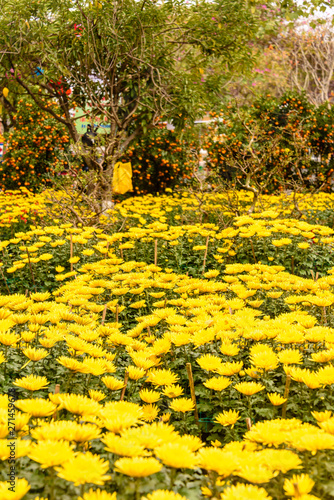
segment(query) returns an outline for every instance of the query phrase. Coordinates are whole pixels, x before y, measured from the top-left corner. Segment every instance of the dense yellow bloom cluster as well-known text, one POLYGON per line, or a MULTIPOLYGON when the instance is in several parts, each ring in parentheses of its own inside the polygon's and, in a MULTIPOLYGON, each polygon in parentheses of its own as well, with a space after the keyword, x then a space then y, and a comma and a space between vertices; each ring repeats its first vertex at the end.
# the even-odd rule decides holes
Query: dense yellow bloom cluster
MULTIPOLYGON (((286 271, 283 266, 273 264, 226 262, 221 269, 206 269, 206 262, 216 251, 219 258, 231 257, 239 241, 261 241, 274 253, 298 244, 300 251, 309 251, 302 241, 331 249, 333 230, 324 226, 286 218, 278 198, 271 210, 250 216, 236 217, 230 227, 223 229, 208 223, 169 226, 164 219, 171 208, 175 222, 180 201, 175 195, 165 204, 166 197, 121 203, 112 216, 116 221, 126 217, 137 222, 114 233, 91 227, 74 227, 68 224, 33 226, 0 243, 5 258, 14 260, 5 270, 22 276, 23 269, 36 280, 40 270, 55 274, 59 285, 51 292, 36 292, 33 285, 26 293, 7 293, 0 296, 0 367, 4 382, 0 402, 0 458, 5 465, 11 454, 7 444, 12 435, 8 419, 11 403, 9 388, 16 390, 15 413, 15 458, 22 460, 25 470, 41 470, 45 488, 41 495, 51 494, 58 498, 65 494, 84 500, 120 500, 124 490, 145 500, 182 500, 187 498, 186 485, 176 492, 175 482, 180 470, 194 476, 204 496, 223 499, 316 498, 323 482, 317 471, 319 457, 331 460, 334 455, 334 419, 332 415, 334 374, 334 329, 332 325, 334 298, 334 270, 320 278, 301 277, 286 271), (187 240, 200 270, 197 277, 189 276, 181 267, 163 267, 161 252, 173 252, 187 240), (140 245, 146 248, 147 255, 137 253, 140 245)), ((21 475, 16 484, 15 497, 9 493, 6 482, 0 482, 0 499, 35 499, 35 480, 27 481, 21 475)), ((190 212, 194 210, 193 197, 185 195, 182 207, 190 212)), ((208 209, 219 203, 219 196, 205 199, 208 209)), ((331 195, 319 196, 319 206, 325 209, 331 195)))
MULTIPOLYGON (((318 325, 315 317, 303 311, 294 311, 275 318, 261 316, 258 310, 247 305, 248 299, 240 299, 237 284, 249 288, 256 282, 261 293, 270 293, 262 286, 270 284, 277 289, 305 292, 312 297, 320 297, 329 278, 314 282, 288 275, 280 267, 257 265, 234 265, 227 268, 222 282, 199 280, 140 263, 121 263, 118 258, 102 259, 95 267, 84 266, 74 280, 56 290, 53 301, 50 294, 1 296, 2 312, 0 342, 7 352, 6 361, 10 356, 8 348, 19 354, 23 373, 12 383, 23 390, 16 406, 26 418, 18 428, 22 437, 17 447, 20 452, 46 469, 54 467, 59 477, 74 484, 90 484, 103 485, 110 480, 110 464, 95 453, 80 452, 80 445, 101 440, 106 450, 121 457, 114 462, 115 473, 135 477, 145 477, 158 472, 163 467, 192 469, 199 466, 204 471, 214 471, 222 478, 234 475, 253 484, 266 483, 278 474, 301 468, 303 463, 295 452, 334 450, 334 430, 330 416, 316 425, 304 424, 298 420, 272 420, 254 425, 245 436, 245 449, 231 443, 222 448, 212 448, 190 434, 180 434, 168 421, 171 416, 178 421, 178 415, 194 411, 195 405, 187 386, 179 386, 180 375, 168 367, 168 360, 175 348, 182 359, 184 349, 194 372, 201 376, 203 386, 220 397, 244 397, 244 409, 225 411, 216 415, 216 424, 232 429, 240 420, 242 411, 251 411, 250 398, 267 390, 269 408, 283 405, 288 398, 268 390, 263 377, 267 372, 272 379, 288 376, 302 386, 321 391, 334 382, 334 372, 330 363, 333 358, 334 332, 327 326, 318 325), (156 302, 152 296, 149 313, 136 316, 137 325, 126 323, 127 311, 132 302, 132 291, 137 289, 142 296, 168 289, 166 300, 156 302), (42 374, 42 365, 51 356, 55 356, 55 371, 62 370, 65 376, 60 393, 47 392, 53 381, 42 374), (80 377, 83 391, 86 381, 90 381, 89 397, 81 393, 68 392, 74 376, 80 377), (121 291, 123 310, 118 307, 119 299, 113 300, 114 290, 121 291), (304 354, 309 356, 314 369, 303 367, 304 354), (110 320, 100 322, 106 306, 110 320), (137 397, 133 392, 138 382, 142 385, 137 397), (39 325, 31 338, 28 334, 33 325, 39 325), (284 444, 289 450, 271 449, 284 444), (116 314, 123 318, 122 322, 116 320, 116 314), (247 442, 257 443, 250 449, 247 442), (122 401, 117 401, 123 389, 122 401), (78 423, 77 416, 85 420, 78 423)), ((6 415, 8 400, 2 395, 1 406, 6 415)), ((4 460, 8 455, 5 446, 7 435, 3 433, 4 460)))
MULTIPOLYGON (((293 269, 307 253, 331 252, 333 248, 334 230, 327 226, 306 222, 306 215, 299 219, 293 219, 295 205, 289 197, 265 197, 262 204, 269 209, 250 215, 234 216, 233 212, 224 209, 228 196, 224 194, 205 194, 201 203, 194 195, 187 193, 155 197, 149 196, 127 200, 117 205, 112 213, 100 215, 100 229, 92 227, 83 227, 81 223, 77 227, 56 218, 62 213, 55 212, 53 221, 47 213, 50 192, 35 196, 25 190, 10 193, 3 193, 0 197, 0 228, 12 227, 24 220, 30 231, 17 231, 8 239, 1 239, 0 248, 4 255, 4 271, 10 274, 19 273, 28 277, 38 265, 39 271, 53 268, 57 274, 56 279, 60 281, 72 278, 80 265, 97 261, 103 256, 115 255, 130 261, 143 252, 146 261, 163 264, 170 259, 175 266, 188 252, 197 254, 197 258, 203 262, 203 275, 207 278, 217 277, 221 271, 217 269, 204 269, 208 264, 220 267, 231 261, 237 261, 246 252, 251 253, 255 261, 280 259, 288 262, 294 251, 296 258, 291 264, 293 269), (212 214, 213 219, 221 210, 226 217, 232 217, 232 224, 223 230, 218 224, 202 222, 203 214, 212 214), (121 230, 110 234, 110 225, 121 230), (199 207, 202 214, 198 223, 199 207)), ((320 193, 311 199, 303 198, 299 200, 300 209, 306 214, 316 208, 323 211, 334 206, 334 195, 320 193)), ((249 194, 240 192, 240 203, 248 206, 249 194)), ((142 304, 138 302, 130 307, 140 308, 142 304)), ((59 198, 59 193, 52 193, 52 197, 59 198)))

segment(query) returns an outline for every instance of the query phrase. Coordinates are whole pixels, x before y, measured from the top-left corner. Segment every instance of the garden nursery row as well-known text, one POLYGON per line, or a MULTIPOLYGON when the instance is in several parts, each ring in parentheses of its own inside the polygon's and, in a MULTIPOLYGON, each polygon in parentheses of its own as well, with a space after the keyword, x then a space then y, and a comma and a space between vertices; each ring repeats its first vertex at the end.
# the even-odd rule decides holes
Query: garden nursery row
POLYGON ((200 200, 187 192, 129 199, 116 205, 95 227, 64 221, 48 201, 48 192, 34 195, 23 190, 1 193, 0 342, 0 499, 5 500, 77 499, 82 500, 191 500, 216 497, 222 500, 327 499, 333 498, 334 416, 334 327, 334 276, 333 259, 334 229, 328 224, 334 203, 334 194, 319 194, 297 200, 285 195, 264 197, 260 212, 246 214, 252 198, 246 193, 239 194, 239 214, 229 208, 227 195, 207 193, 200 200))

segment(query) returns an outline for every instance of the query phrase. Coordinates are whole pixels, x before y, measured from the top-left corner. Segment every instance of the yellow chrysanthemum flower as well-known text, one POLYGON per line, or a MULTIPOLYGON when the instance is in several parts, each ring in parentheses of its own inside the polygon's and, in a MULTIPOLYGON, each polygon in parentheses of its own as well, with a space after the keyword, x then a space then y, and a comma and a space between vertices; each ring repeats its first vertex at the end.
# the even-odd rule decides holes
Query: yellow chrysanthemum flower
POLYGON ((47 378, 42 376, 37 376, 32 374, 30 375, 20 379, 16 379, 13 383, 13 385, 20 387, 29 391, 36 391, 45 388, 49 383, 47 380, 47 378))
POLYGON ((48 356, 49 352, 45 349, 41 349, 28 347, 22 351, 25 356, 27 356, 30 360, 35 362, 40 360, 43 359, 48 356))
POLYGON ((18 432, 24 429, 31 418, 29 414, 16 411, 15 414, 15 431, 18 432))
POLYGON ((172 491, 164 490, 156 490, 151 493, 147 494, 147 496, 146 497, 142 497, 142 500, 186 500, 186 497, 172 491))
POLYGON ((210 354, 206 354, 197 359, 197 363, 199 364, 202 369, 209 371, 216 371, 220 368, 222 364, 222 360, 218 357, 214 355, 210 354))
POLYGON ((199 467, 200 467, 209 471, 213 471, 217 472, 220 476, 225 477, 229 476, 240 468, 240 460, 236 454, 232 452, 228 452, 224 450, 217 447, 203 447, 198 453, 199 463, 199 467))
POLYGON ((101 441, 106 444, 106 449, 112 453, 123 456, 130 457, 141 456, 147 454, 144 446, 138 443, 134 440, 129 440, 123 437, 115 435, 114 433, 106 433, 101 441))
POLYGON ((79 256, 75 256, 71 258, 68 261, 69 263, 74 264, 78 263, 80 259, 80 257, 79 256))
POLYGON ((37 443, 32 446, 31 450, 28 455, 30 459, 40 463, 42 468, 54 467, 60 465, 74 457, 74 445, 70 445, 68 441, 59 441, 45 440, 37 443))
POLYGON ((104 482, 109 480, 111 476, 106 474, 109 469, 109 462, 102 460, 99 455, 95 455, 90 452, 79 453, 75 456, 63 464, 62 467, 57 467, 58 476, 68 481, 73 482, 75 486, 90 483, 103 486, 104 482))
POLYGON ((230 379, 227 378, 223 376, 219 377, 214 377, 207 380, 203 385, 210 389, 212 389, 216 391, 222 391, 228 387, 231 383, 230 379))
POLYGON ((136 309, 140 309, 144 307, 145 307, 146 303, 146 301, 144 300, 140 300, 142 301, 139 301, 129 304, 129 307, 136 309))
POLYGON ((56 411, 57 406, 50 401, 45 400, 41 398, 37 398, 35 399, 31 399, 19 400, 14 403, 16 407, 24 412, 29 414, 34 417, 44 417, 52 415, 56 411))
POLYGON ((117 500, 117 494, 116 492, 112 493, 109 493, 103 490, 96 490, 90 489, 88 492, 84 493, 82 497, 78 497, 78 500, 117 500))
POLYGON ((265 465, 259 464, 253 463, 255 464, 246 464, 242 467, 240 471, 235 474, 249 482, 257 484, 261 484, 269 482, 272 478, 279 474, 268 469, 265 465))
POLYGON ((178 381, 179 377, 168 369, 155 369, 157 370, 153 370, 148 373, 147 382, 151 382, 153 385, 160 386, 169 386, 174 384, 178 381))
POLYGON ((158 409, 157 405, 151 404, 147 404, 142 406, 142 419, 147 422, 151 422, 155 420, 158 416, 159 412, 159 407, 158 409))
POLYGON ((175 411, 184 413, 193 410, 195 405, 194 404, 192 400, 188 398, 177 398, 172 401, 170 405, 170 408, 175 411))
POLYGON ((272 244, 277 247, 285 246, 291 244, 292 240, 289 238, 282 238, 278 240, 272 240, 272 244))
POLYGON ((57 359, 58 363, 59 363, 64 366, 70 370, 74 372, 80 373, 84 373, 85 370, 82 362, 77 360, 78 359, 69 358, 65 356, 61 356, 61 357, 57 359))
POLYGON ((178 397, 183 394, 184 390, 183 389, 180 385, 176 384, 178 385, 172 385, 165 387, 163 391, 162 391, 164 395, 170 398, 173 398, 178 397))
POLYGON ((141 419, 142 415, 142 410, 140 406, 134 403, 123 401, 114 402, 106 403, 104 408, 101 408, 99 415, 104 425, 109 431, 117 433, 123 430, 133 426, 139 423, 141 419))
POLYGON ((79 415, 97 415, 100 409, 100 405, 95 401, 89 398, 79 394, 62 394, 60 397, 63 407, 72 413, 79 415))
POLYGON ((334 418, 329 418, 329 419, 322 422, 319 422, 319 426, 326 432, 332 435, 334 435, 334 418))
POLYGON ((250 362, 257 368, 263 369, 264 371, 273 370, 278 366, 278 359, 276 355, 273 351, 269 350, 265 350, 262 352, 257 352, 251 355, 250 362))
POLYGON ((106 396, 102 391, 96 390, 91 390, 93 389, 89 390, 89 394, 90 398, 97 402, 99 402, 103 400, 106 396))
POLYGON ((240 382, 234 386, 234 389, 243 394, 249 396, 253 395, 265 389, 265 388, 261 383, 251 382, 240 382))
POLYGON ((37 302, 43 302, 47 300, 51 297, 51 294, 48 292, 34 292, 36 293, 32 293, 30 296, 31 299, 37 302))
POLYGON ((8 439, 0 439, 0 460, 4 461, 10 459, 11 452, 15 451, 15 459, 22 457, 28 456, 31 446, 31 440, 25 440, 17 438, 14 443, 14 449, 9 447, 9 443, 8 439))
MULTIPOLYGON (((15 344, 19 341, 20 338, 19 335, 12 333, 6 333, 0 332, 0 344, 2 344, 6 346, 11 346, 15 344)), ((9 323, 8 328, 13 325, 13 323, 9 323)))
MULTIPOLYGON (((21 333, 21 337, 24 342, 28 343, 32 341, 36 336, 36 333, 34 332, 29 331, 25 331, 21 333)), ((34 325, 29 325, 29 329, 32 326, 34 325)), ((34 326, 36 326, 35 324, 34 326)))
POLYGON ((285 349, 278 353, 278 357, 279 361, 285 365, 294 364, 301 364, 302 362, 302 357, 300 351, 296 349, 285 349))
POLYGON ((188 447, 191 451, 196 451, 203 447, 205 445, 204 444, 199 437, 188 434, 183 434, 183 435, 175 439, 174 443, 178 443, 188 447))
POLYGON ((209 278, 213 278, 217 277, 220 273, 220 271, 216 270, 210 270, 206 272, 203 275, 204 277, 209 278))
POLYGON ((286 495, 298 498, 309 493, 312 489, 315 483, 307 474, 302 474, 298 475, 293 475, 291 479, 285 479, 284 486, 284 490, 286 495))
POLYGON ((156 455, 163 463, 169 467, 178 468, 187 468, 192 469, 196 467, 198 460, 196 456, 187 445, 179 442, 173 443, 166 443, 161 446, 155 450, 156 455))
POLYGON ((134 366, 130 366, 126 368, 129 374, 129 378, 133 380, 138 380, 144 376, 145 374, 145 370, 142 368, 141 368, 134 366))
POLYGON ((240 419, 240 416, 238 411, 232 410, 228 410, 230 411, 224 411, 221 413, 219 413, 215 419, 215 422, 223 426, 231 426, 231 428, 233 428, 235 423, 240 419))
POLYGON ((270 497, 264 488, 260 488, 253 485, 237 484, 229 488, 224 491, 221 495, 221 500, 272 500, 272 497, 270 497))
POLYGON ((153 403, 157 402, 160 398, 160 394, 159 392, 147 389, 142 389, 139 393, 140 398, 145 402, 148 403, 153 403))
POLYGON ((105 384, 108 389, 114 391, 122 389, 124 386, 124 381, 114 378, 116 377, 110 376, 106 376, 102 378, 102 382, 105 384))
POLYGON ((21 500, 26 494, 30 489, 30 485, 26 479, 15 479, 15 484, 11 486, 12 490, 9 490, 9 485, 8 481, 0 482, 0 498, 3 500, 21 500))
POLYGON ((80 424, 74 421, 65 420, 65 421, 57 420, 59 421, 51 421, 50 423, 46 423, 31 430, 31 436, 39 441, 44 440, 56 440, 54 441, 62 440, 73 441, 79 443, 83 443, 100 437, 101 433, 100 429, 96 425, 88 423, 80 424))
POLYGON ((94 250, 90 249, 86 249, 82 251, 81 254, 85 256, 92 256, 94 254, 94 250))
POLYGON ((271 403, 275 406, 279 406, 283 404, 288 400, 282 396, 278 393, 274 392, 276 393, 267 393, 267 395, 271 403))
POLYGON ((240 372, 243 366, 243 362, 241 361, 239 362, 230 362, 224 363, 217 369, 217 373, 221 375, 227 376, 231 376, 240 372))
POLYGON ((317 412, 315 411, 311 412, 312 416, 319 422, 324 422, 330 419, 332 414, 333 413, 329 410, 328 410, 321 412, 317 412))
POLYGON ((298 243, 298 247, 301 249, 308 249, 310 247, 309 243, 305 242, 300 242, 302 243, 298 243))
POLYGON ((114 465, 114 471, 133 477, 145 477, 161 471, 162 465, 159 461, 154 458, 136 457, 131 458, 122 458, 116 461, 114 465))
POLYGON ((229 342, 222 342, 220 349, 223 354, 230 356, 235 356, 240 352, 240 348, 236 345, 229 342))

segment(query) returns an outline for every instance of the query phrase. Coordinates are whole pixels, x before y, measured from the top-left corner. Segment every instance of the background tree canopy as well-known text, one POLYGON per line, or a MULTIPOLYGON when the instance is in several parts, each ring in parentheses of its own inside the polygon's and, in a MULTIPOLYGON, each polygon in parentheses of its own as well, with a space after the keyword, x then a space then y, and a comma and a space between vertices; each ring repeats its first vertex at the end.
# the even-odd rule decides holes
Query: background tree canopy
MULTIPOLYGON (((201 116, 216 97, 219 82, 232 68, 235 70, 251 66, 252 58, 249 43, 274 25, 273 19, 265 25, 266 14, 256 2, 240 2, 236 0, 190 3, 172 0, 162 2, 124 0, 112 2, 108 0, 89 2, 81 0, 38 1, 17 0, 1 3, 0 31, 1 83, 10 89, 10 95, 29 95, 36 105, 66 127, 73 143, 78 145, 80 137, 76 129, 72 110, 78 107, 84 109, 92 123, 98 117, 110 125, 110 130, 101 139, 99 146, 103 146, 103 164, 99 163, 95 152, 82 148, 78 152, 96 176, 97 195, 104 199, 111 198, 111 179, 113 166, 134 139, 158 122, 161 116, 174 122, 175 126, 182 127, 186 119, 201 116), (51 101, 57 101, 59 113, 49 105, 51 101)), ((9 97, 3 100, 9 112, 13 104, 9 97)))

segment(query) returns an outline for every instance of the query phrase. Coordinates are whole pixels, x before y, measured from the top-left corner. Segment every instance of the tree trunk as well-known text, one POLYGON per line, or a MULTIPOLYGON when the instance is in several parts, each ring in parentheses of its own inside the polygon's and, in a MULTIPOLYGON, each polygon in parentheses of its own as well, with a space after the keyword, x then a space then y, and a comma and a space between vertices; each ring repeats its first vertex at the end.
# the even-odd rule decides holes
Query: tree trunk
POLYGON ((113 196, 113 177, 114 169, 116 162, 116 158, 112 158, 109 164, 108 162, 104 171, 102 166, 99 177, 99 181, 98 181, 100 185, 98 190, 100 198, 101 206, 101 211, 104 212, 107 210, 113 209, 114 205, 113 196))
POLYGON ((254 213, 256 205, 258 200, 259 194, 260 194, 258 190, 250 185, 251 181, 251 175, 249 172, 246 176, 246 181, 243 187, 244 189, 253 193, 253 198, 252 203, 248 211, 248 214, 250 214, 254 213))

